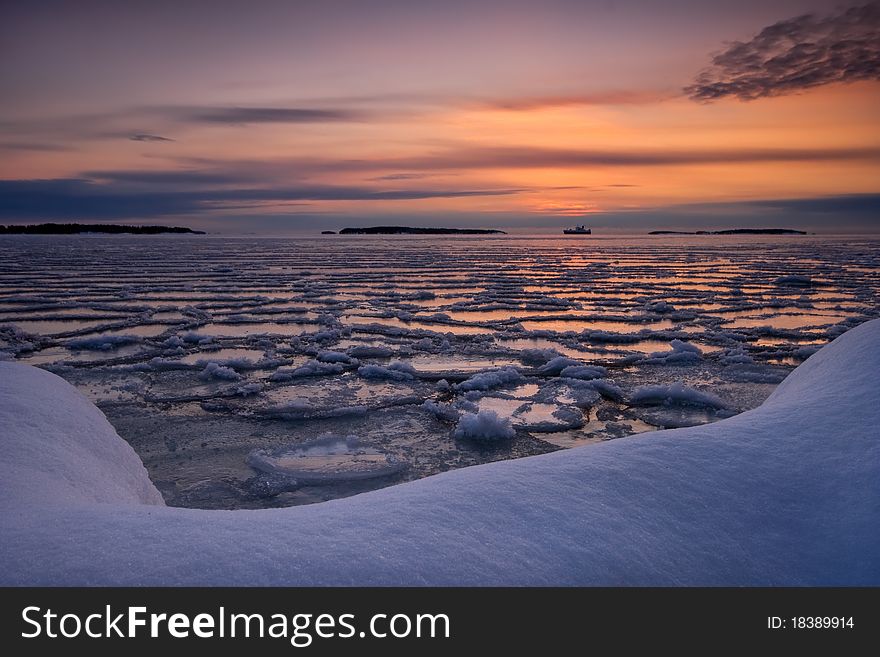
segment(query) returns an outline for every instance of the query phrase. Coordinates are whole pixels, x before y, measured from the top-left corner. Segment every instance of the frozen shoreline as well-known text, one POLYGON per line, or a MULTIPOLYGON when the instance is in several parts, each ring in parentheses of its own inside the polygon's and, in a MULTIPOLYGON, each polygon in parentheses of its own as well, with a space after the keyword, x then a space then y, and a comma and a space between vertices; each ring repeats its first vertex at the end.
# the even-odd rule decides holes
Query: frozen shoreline
POLYGON ((66 382, 47 372, 20 364, 0 362, 0 409, 5 457, 0 467, 1 583, 13 585, 864 585, 880 585, 880 507, 876 494, 880 463, 876 431, 880 418, 876 378, 880 365, 880 320, 853 328, 798 367, 759 408, 710 425, 665 431, 528 458, 468 468, 324 504, 265 511, 201 511, 165 507, 139 459, 92 404, 66 382))

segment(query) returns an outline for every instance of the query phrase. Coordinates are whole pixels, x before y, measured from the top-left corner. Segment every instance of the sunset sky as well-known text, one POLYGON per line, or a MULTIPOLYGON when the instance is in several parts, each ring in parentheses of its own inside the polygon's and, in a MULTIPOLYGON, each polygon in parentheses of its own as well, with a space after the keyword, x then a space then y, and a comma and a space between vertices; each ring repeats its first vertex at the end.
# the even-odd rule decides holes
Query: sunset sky
POLYGON ((578 222, 614 230, 740 226, 785 226, 816 230, 878 231, 880 223, 880 4, 777 0, 697 1, 390 1, 34 2, 5 4, 0 40, 0 222, 86 221, 181 224, 223 233, 310 231, 379 223, 555 229, 578 222))

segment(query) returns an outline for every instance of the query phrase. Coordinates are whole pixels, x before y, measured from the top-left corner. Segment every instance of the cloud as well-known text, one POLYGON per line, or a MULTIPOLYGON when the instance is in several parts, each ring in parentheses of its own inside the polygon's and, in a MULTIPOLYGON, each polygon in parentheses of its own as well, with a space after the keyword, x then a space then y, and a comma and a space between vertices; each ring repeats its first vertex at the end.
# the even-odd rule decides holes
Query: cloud
POLYGON ((800 213, 821 214, 863 214, 872 216, 876 221, 880 219, 880 194, 868 193, 864 194, 851 194, 820 197, 750 201, 744 203, 756 208, 762 208, 800 213))
POLYGON ((102 183, 85 177, 68 179, 0 180, 0 217, 18 220, 129 219, 214 212, 229 207, 237 208, 265 204, 285 204, 296 201, 384 201, 507 195, 519 193, 518 189, 452 190, 389 190, 352 186, 312 185, 259 188, 214 188, 182 191, 163 187, 135 188, 115 181, 102 183))
POLYGON ((485 105, 491 108, 518 111, 525 111, 570 106, 619 105, 642 105, 656 103, 674 96, 674 93, 649 90, 610 90, 601 92, 578 94, 569 94, 513 97, 492 99, 485 101, 485 105))
POLYGON ((0 120, 0 137, 12 143, 38 143, 70 141, 121 139, 149 143, 167 143, 177 141, 158 133, 143 131, 140 126, 150 125, 157 130, 170 130, 176 132, 195 126, 243 126, 259 124, 297 124, 365 121, 375 117, 374 113, 342 107, 311 108, 307 107, 236 107, 175 105, 171 106, 139 106, 98 113, 0 120))
POLYGON ((191 108, 177 108, 178 117, 185 121, 196 123, 242 125, 264 123, 309 123, 351 121, 361 120, 364 116, 359 112, 347 109, 329 108, 243 107, 193 107, 191 108))
POLYGON ((696 101, 711 101, 727 97, 749 100, 793 93, 818 86, 839 82, 851 82, 880 79, 880 3, 873 2, 865 5, 852 7, 824 17, 806 14, 770 25, 749 41, 732 43, 723 51, 713 56, 711 66, 701 72, 692 84, 684 88, 684 92, 696 101))
POLYGON ((138 133, 127 136, 129 140, 141 142, 172 142, 176 140, 169 138, 158 135, 151 134, 145 133, 138 133))
POLYGON ((548 168, 578 166, 595 166, 614 167, 696 165, 738 163, 825 161, 846 160, 880 160, 880 147, 806 149, 790 148, 749 148, 714 150, 650 150, 612 151, 577 149, 561 149, 520 146, 502 146, 452 149, 423 156, 391 159, 302 162, 301 166, 327 170, 363 170, 394 169, 439 171, 452 169, 517 168, 548 168))
POLYGON ((372 181, 385 181, 408 180, 423 179, 433 176, 429 173, 395 173, 371 178, 372 181))
POLYGON ((140 185, 216 185, 239 184, 252 179, 243 172, 213 172, 182 170, 156 170, 152 171, 134 170, 85 171, 81 176, 94 181, 128 183, 140 185))

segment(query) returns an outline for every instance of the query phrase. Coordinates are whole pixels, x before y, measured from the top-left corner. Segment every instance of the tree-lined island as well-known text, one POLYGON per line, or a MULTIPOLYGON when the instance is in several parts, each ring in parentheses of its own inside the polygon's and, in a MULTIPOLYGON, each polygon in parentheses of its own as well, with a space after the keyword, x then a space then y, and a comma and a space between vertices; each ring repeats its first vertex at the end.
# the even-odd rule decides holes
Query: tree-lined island
POLYGON ((29 234, 62 235, 91 233, 110 234, 127 234, 144 235, 167 234, 205 234, 205 232, 191 229, 187 227, 150 225, 145 226, 106 224, 88 224, 70 223, 66 224, 50 223, 28 225, 0 225, 0 234, 29 234))
POLYGON ((647 234, 654 235, 807 235, 807 232, 793 229, 769 228, 750 228, 746 229, 730 229, 710 231, 685 231, 659 230, 651 231, 647 234))
POLYGON ((504 231, 495 229, 473 229, 451 228, 423 227, 391 226, 377 226, 373 227, 353 228, 343 228, 337 234, 344 235, 358 234, 375 235, 390 235, 403 234, 426 235, 453 235, 460 234, 467 235, 508 234, 504 231))

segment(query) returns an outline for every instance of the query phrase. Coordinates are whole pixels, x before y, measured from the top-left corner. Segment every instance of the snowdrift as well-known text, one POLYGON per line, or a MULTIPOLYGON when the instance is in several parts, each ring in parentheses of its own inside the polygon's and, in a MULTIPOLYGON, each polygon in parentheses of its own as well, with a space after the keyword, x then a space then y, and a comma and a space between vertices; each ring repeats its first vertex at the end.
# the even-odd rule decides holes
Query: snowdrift
POLYGON ((165 507, 135 453, 115 432, 98 410, 61 378, 29 366, 0 361, 0 425, 3 453, 0 471, 0 584, 34 585, 880 585, 880 392, 880 319, 848 331, 798 367, 760 408, 711 425, 658 432, 539 456, 464 469, 346 499, 311 506, 261 511, 202 511, 165 507))

